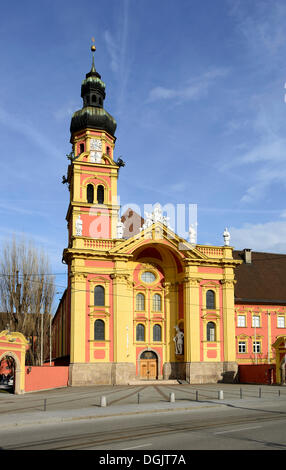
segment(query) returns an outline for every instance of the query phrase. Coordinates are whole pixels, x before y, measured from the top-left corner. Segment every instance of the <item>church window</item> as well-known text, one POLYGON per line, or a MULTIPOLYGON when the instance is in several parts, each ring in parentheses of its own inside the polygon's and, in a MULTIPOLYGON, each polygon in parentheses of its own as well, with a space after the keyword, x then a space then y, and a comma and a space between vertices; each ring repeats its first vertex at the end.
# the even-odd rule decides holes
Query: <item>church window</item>
POLYGON ((89 203, 93 203, 94 201, 94 186, 92 184, 88 184, 87 187, 87 202, 89 203))
POLYGON ((92 95, 92 103, 96 103, 97 99, 96 95, 92 95))
POLYGON ((156 293, 153 297, 153 311, 161 311, 161 295, 157 294, 156 293))
POLYGON ((145 326, 142 324, 137 324, 136 329, 136 341, 145 341, 145 326))
POLYGON ((110 147, 108 146, 107 145, 106 150, 107 155, 110 155, 110 147))
POLYGON ((215 326, 214 322, 208 322, 207 325, 207 341, 216 341, 215 332, 215 326))
POLYGON ((155 324, 153 328, 153 341, 162 341, 161 326, 159 324, 155 324))
POLYGON ((215 309, 215 295, 214 291, 210 290, 208 290, 206 294, 206 308, 209 309, 215 309))
POLYGON ((82 142, 80 145, 80 154, 84 152, 84 145, 82 142))
POLYGON ((103 286, 102 286, 99 285, 94 288, 94 305, 97 306, 104 306, 105 304, 105 290, 103 286))
POLYGON ((100 184, 97 188, 97 203, 99 204, 103 204, 104 202, 104 187, 101 185, 100 184))
POLYGON ((142 293, 138 293, 136 297, 136 310, 143 311, 145 310, 145 297, 142 293))
POLYGON ((105 326, 104 321, 99 319, 100 320, 96 320, 94 324, 94 340, 104 340, 105 338, 105 326))
POLYGON ((149 271, 144 271, 146 272, 143 272, 141 276, 141 280, 146 283, 153 283, 156 279, 156 277, 154 273, 149 271))

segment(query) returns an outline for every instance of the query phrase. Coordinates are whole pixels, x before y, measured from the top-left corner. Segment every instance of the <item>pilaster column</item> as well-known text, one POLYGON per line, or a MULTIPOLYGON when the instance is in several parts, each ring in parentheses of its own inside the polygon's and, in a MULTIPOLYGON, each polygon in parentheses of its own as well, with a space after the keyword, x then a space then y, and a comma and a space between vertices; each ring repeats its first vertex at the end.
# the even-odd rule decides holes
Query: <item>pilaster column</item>
POLYGON ((165 313, 166 329, 165 352, 165 362, 173 362, 176 360, 175 353, 175 344, 173 340, 176 332, 174 328, 176 324, 177 318, 178 301, 177 290, 177 286, 175 283, 167 282, 164 284, 165 294, 165 313))
POLYGON ((70 273, 71 283, 71 330, 70 361, 71 363, 82 362, 86 362, 86 313, 86 281, 87 275, 83 273, 70 273))
POLYGON ((234 285, 235 281, 232 279, 226 279, 221 281, 222 286, 223 304, 223 331, 224 357, 224 361, 231 362, 236 362, 235 341, 235 323, 234 300, 234 285))
POLYGON ((185 362, 200 362, 200 312, 199 297, 200 279, 186 276, 184 280, 184 305, 185 321, 184 344, 184 354, 185 362))
POLYGON ((113 320, 113 352, 114 362, 130 362, 132 359, 133 350, 132 346, 133 332, 133 315, 130 314, 133 312, 133 292, 129 274, 122 273, 118 274, 116 273, 111 275, 113 282, 113 313, 114 311, 113 320), (128 335, 128 342, 127 339, 127 333, 128 335))

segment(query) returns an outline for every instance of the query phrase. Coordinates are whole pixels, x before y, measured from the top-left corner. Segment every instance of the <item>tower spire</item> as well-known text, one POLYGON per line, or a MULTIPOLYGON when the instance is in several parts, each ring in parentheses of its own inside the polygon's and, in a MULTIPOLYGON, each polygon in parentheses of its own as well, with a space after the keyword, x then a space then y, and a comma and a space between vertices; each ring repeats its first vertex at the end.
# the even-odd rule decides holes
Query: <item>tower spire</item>
POLYGON ((96 50, 95 42, 95 38, 93 37, 92 36, 92 41, 93 43, 91 47, 92 55, 93 56, 92 59, 92 65, 91 72, 96 72, 94 61, 94 53, 96 50))

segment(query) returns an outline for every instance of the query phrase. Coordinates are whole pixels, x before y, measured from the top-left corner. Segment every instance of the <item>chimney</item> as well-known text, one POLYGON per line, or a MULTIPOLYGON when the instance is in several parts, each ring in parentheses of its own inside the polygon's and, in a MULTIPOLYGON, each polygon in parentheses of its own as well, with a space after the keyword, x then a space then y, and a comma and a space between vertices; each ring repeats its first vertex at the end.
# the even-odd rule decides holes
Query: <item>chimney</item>
POLYGON ((244 252, 244 260, 246 264, 251 264, 252 262, 251 249, 245 249, 243 250, 244 252))

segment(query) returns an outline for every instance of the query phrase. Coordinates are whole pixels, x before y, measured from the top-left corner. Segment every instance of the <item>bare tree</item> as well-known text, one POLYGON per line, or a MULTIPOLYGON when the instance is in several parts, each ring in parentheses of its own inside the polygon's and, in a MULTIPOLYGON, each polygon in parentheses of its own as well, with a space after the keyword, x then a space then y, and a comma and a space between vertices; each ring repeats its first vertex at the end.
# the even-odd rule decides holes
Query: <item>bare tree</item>
POLYGON ((14 239, 3 245, 0 257, 0 307, 2 312, 6 312, 9 322, 9 327, 11 331, 18 331, 22 333, 30 339, 30 347, 27 357, 28 362, 34 365, 39 365, 47 355, 49 342, 51 311, 55 293, 54 276, 50 274, 50 265, 46 254, 42 251, 38 250, 32 242, 20 241, 14 239))

